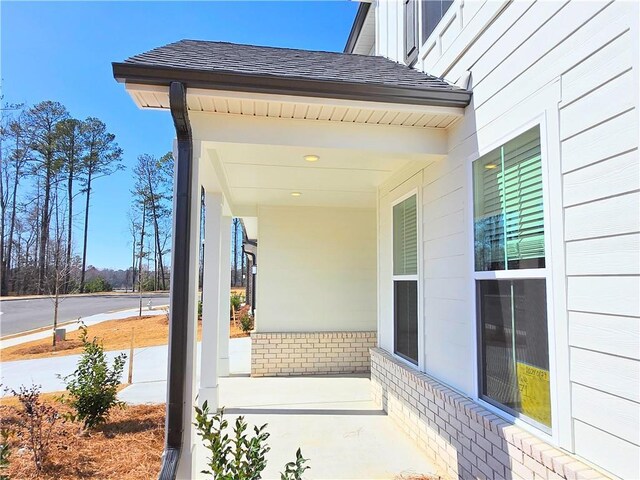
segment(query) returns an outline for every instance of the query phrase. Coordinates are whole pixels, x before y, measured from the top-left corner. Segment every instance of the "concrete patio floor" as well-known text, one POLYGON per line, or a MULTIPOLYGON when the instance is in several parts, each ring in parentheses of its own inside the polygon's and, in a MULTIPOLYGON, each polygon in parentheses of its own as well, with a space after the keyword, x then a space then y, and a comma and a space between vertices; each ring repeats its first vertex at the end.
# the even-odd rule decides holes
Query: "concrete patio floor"
MULTIPOLYGON (((369 377, 357 376, 317 376, 313 377, 287 377, 273 378, 228 377, 220 380, 220 405, 225 407, 225 413, 231 425, 237 415, 244 415, 249 425, 268 424, 267 431, 271 434, 268 443, 272 449, 267 456, 268 466, 263 475, 264 479, 279 479, 285 464, 294 459, 298 446, 312 468, 305 473, 305 479, 392 479, 401 474, 433 474, 435 470, 422 453, 371 400, 369 377)), ((202 446, 197 453, 199 472, 204 467, 208 452, 202 446)))

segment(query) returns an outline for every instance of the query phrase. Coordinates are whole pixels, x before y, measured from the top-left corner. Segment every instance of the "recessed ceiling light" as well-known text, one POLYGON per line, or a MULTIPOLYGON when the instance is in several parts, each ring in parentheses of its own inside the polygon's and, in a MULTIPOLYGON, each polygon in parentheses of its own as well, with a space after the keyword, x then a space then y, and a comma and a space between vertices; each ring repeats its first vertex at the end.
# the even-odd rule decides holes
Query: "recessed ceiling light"
POLYGON ((295 191, 293 192, 291 192, 291 196, 295 197, 299 197, 301 196, 301 192, 295 191))
POLYGON ((314 162, 318 161, 320 157, 317 155, 306 155, 303 157, 306 161, 310 162, 314 162))
POLYGON ((497 165, 492 163, 485 165, 484 169, 493 169, 497 168, 497 165))

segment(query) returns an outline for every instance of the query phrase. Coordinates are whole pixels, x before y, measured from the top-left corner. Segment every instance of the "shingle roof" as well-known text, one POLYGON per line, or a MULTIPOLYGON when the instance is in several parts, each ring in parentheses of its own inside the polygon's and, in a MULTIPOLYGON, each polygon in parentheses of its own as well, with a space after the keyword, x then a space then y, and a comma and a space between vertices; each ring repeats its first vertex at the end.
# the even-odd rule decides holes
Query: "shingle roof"
POLYGON ((379 102, 452 107, 465 107, 470 103, 471 92, 448 83, 442 79, 422 73, 383 57, 320 51, 313 51, 205 41, 181 40, 132 57, 120 63, 113 63, 114 77, 120 81, 137 84, 168 86, 172 82, 181 82, 188 88, 199 88, 285 95, 305 96, 379 102))
POLYGON ((125 63, 139 65, 252 75, 285 77, 324 81, 334 81, 415 88, 455 90, 461 90, 439 78, 425 74, 380 56, 370 56, 321 51, 313 51, 208 41, 182 40, 128 58, 125 63))

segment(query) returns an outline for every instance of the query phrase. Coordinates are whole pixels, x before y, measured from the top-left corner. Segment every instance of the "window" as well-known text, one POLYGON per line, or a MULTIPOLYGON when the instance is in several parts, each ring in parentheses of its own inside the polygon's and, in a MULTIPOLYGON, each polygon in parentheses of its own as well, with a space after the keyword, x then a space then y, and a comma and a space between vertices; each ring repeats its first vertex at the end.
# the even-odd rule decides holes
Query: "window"
POLYGON ((418 40, 418 0, 403 0, 404 26, 404 51, 405 63, 410 66, 414 64, 417 59, 418 49, 419 49, 418 40))
POLYGON ((474 199, 474 245, 478 319, 479 323, 480 393, 483 399, 546 430, 551 426, 545 256, 541 149, 539 127, 534 127, 475 161, 473 165, 474 199))
POLYGON ((434 30, 453 2, 453 0, 422 0, 422 25, 421 40, 423 44, 434 30))
POLYGON ((415 194, 393 206, 393 280, 394 310, 394 352, 398 355, 414 364, 418 365, 418 261, 417 198, 415 194))

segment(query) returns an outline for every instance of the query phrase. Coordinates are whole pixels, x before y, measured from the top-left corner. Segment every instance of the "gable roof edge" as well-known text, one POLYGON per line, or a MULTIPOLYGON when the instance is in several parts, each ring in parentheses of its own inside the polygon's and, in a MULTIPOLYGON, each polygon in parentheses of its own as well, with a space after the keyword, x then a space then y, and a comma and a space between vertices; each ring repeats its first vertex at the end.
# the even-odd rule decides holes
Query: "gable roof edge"
POLYGON ((343 52, 346 53, 352 53, 355 47, 363 26, 368 14, 371 4, 367 2, 361 2, 359 6, 343 52))
POLYGON ((471 101, 471 92, 463 89, 417 88, 384 84, 369 84, 332 80, 310 79, 289 76, 267 75, 258 75, 243 73, 203 70, 114 62, 112 65, 114 78, 120 82, 159 86, 167 86, 174 81, 183 82, 187 88, 198 88, 312 97, 329 98, 402 104, 453 107, 466 107, 471 101))

